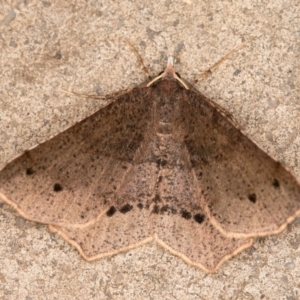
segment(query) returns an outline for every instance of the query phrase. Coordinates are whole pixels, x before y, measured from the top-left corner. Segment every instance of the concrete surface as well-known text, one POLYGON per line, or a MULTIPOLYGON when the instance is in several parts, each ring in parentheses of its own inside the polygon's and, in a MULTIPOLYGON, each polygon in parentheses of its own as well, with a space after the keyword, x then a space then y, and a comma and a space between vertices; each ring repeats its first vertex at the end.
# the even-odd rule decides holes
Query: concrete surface
MULTIPOLYGON (((298 0, 254 1, 197 1, 193 0, 175 1, 62 1, 12 0, 0 2, 0 163, 11 160, 16 154, 58 133, 101 107, 103 102, 64 95, 57 88, 68 89, 83 93, 107 93, 134 86, 144 81, 145 77, 133 52, 118 38, 126 36, 138 50, 153 75, 164 69, 167 54, 177 55, 177 72, 190 81, 247 38, 251 41, 224 63, 211 77, 199 83, 197 88, 231 112, 247 134, 272 156, 282 162, 300 178, 300 100, 299 96, 300 76, 300 5, 298 0)), ((0 299, 229 299, 300 299, 300 219, 296 220, 282 235, 261 239, 251 248, 228 262, 215 275, 209 275, 185 263, 154 244, 106 259, 90 263, 84 261, 75 249, 58 236, 50 233, 45 226, 29 222, 16 215, 7 205, 0 203, 0 299)))

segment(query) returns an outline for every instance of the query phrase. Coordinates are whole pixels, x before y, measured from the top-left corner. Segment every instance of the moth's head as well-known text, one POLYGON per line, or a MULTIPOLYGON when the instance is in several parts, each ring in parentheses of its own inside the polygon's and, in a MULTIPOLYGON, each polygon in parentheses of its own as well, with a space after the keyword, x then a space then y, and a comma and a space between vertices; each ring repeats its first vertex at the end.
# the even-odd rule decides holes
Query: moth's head
POLYGON ((177 75, 174 69, 174 60, 173 56, 169 56, 168 58, 166 70, 158 76, 151 80, 147 85, 147 87, 151 86, 153 83, 159 80, 165 80, 174 81, 178 81, 184 88, 188 90, 189 88, 185 82, 177 75))

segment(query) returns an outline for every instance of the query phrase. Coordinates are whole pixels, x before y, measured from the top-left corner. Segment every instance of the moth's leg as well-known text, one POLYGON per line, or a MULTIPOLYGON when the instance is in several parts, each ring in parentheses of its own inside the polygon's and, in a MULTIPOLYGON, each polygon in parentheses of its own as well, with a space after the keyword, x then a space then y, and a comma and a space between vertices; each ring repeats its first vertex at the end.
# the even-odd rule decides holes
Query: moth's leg
POLYGON ((136 49, 127 39, 123 39, 135 54, 138 60, 142 67, 143 72, 144 72, 149 80, 153 79, 152 78, 146 66, 145 65, 141 56, 136 49))
POLYGON ((208 76, 211 75, 214 70, 219 67, 219 65, 223 63, 226 59, 234 53, 236 52, 245 45, 248 41, 247 39, 246 41, 231 51, 215 64, 210 68, 204 72, 198 77, 196 78, 192 84, 194 86, 197 82, 202 80, 208 76))
POLYGON ((70 95, 77 96, 85 98, 98 99, 115 99, 115 98, 120 96, 132 90, 133 89, 127 89, 116 92, 110 94, 104 95, 100 95, 90 94, 92 95, 86 94, 82 94, 70 91, 69 91, 62 89, 59 88, 59 91, 61 91, 65 93, 70 95))
MULTIPOLYGON (((82 94, 71 91, 69 91, 62 89, 58 89, 61 91, 65 93, 70 95, 77 96, 85 98, 98 99, 114 99, 132 90, 133 89, 127 89, 109 94, 105 95, 98 95, 90 94, 92 95, 86 94, 82 94)), ((128 40, 124 39, 121 39, 127 43, 133 51, 135 54, 139 62, 142 66, 142 69, 150 81, 152 78, 148 70, 143 61, 141 56, 135 48, 128 40)))

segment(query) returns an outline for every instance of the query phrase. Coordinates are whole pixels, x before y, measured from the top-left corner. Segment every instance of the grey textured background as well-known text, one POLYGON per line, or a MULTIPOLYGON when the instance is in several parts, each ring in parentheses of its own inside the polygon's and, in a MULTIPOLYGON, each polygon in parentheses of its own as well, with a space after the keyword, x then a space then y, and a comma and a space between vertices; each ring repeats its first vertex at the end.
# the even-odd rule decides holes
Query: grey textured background
MULTIPOLYGON (((208 78, 197 85, 199 90, 231 112, 243 129, 255 142, 272 156, 281 161, 300 178, 300 100, 299 96, 300 76, 300 5, 298 0, 234 1, 157 0, 149 1, 64 1, 12 0, 0 1, 0 164, 9 161, 20 152, 48 139, 101 107, 102 101, 72 97, 59 92, 58 87, 84 93, 109 93, 137 85, 146 79, 133 52, 120 38, 128 38, 140 53, 152 74, 156 74, 164 68, 167 54, 175 54, 177 58, 176 70, 190 82, 247 38, 249 43, 229 59, 208 78)), ((154 244, 91 263, 85 262, 75 249, 58 236, 49 232, 46 226, 29 222, 16 215, 6 204, 0 202, 0 299, 221 299, 300 299, 300 219, 296 220, 283 234, 258 240, 254 246, 223 265, 216 274, 209 275, 185 263, 154 244)))

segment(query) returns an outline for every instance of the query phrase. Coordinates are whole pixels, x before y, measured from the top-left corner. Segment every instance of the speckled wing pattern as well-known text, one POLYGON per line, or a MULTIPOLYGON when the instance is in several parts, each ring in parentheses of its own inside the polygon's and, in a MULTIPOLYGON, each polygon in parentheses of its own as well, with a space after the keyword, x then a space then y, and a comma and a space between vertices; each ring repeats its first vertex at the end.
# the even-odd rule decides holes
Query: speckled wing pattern
POLYGON ((177 82, 164 80, 152 86, 137 88, 119 97, 104 108, 51 139, 24 153, 8 164, 0 173, 0 196, 25 218, 47 224, 77 248, 88 261, 128 250, 154 240, 189 263, 209 272, 215 271, 221 263, 252 244, 252 237, 274 233, 281 230, 300 213, 300 185, 292 175, 249 140, 213 102, 197 92, 183 89, 177 82))

